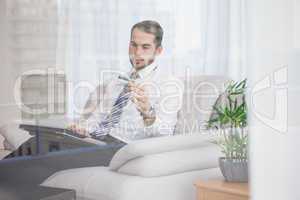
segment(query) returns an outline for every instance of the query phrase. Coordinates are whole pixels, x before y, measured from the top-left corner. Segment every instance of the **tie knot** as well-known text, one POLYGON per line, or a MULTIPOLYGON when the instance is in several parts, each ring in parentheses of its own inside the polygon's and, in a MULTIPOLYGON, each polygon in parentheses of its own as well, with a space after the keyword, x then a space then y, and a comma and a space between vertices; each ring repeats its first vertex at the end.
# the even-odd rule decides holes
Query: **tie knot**
POLYGON ((139 78, 139 76, 137 72, 135 71, 131 73, 130 78, 134 80, 138 78, 139 78))

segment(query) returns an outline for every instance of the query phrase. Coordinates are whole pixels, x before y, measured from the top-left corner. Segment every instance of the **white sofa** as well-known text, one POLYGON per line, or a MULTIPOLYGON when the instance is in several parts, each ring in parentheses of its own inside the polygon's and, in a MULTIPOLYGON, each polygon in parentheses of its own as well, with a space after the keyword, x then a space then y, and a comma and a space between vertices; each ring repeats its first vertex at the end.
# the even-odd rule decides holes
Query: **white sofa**
POLYGON ((218 158, 221 154, 219 148, 211 142, 218 136, 204 129, 204 123, 210 116, 211 108, 218 96, 215 92, 220 93, 227 79, 223 77, 211 76, 199 76, 185 81, 185 88, 183 104, 175 131, 176 135, 171 137, 163 137, 140 140, 125 146, 118 151, 112 159, 108 167, 101 166, 72 169, 61 171, 54 174, 42 183, 43 186, 63 188, 67 188, 76 190, 77 199, 86 200, 148 200, 152 199, 161 200, 192 200, 196 199, 196 193, 193 184, 197 179, 215 179, 221 177, 217 162, 218 158))

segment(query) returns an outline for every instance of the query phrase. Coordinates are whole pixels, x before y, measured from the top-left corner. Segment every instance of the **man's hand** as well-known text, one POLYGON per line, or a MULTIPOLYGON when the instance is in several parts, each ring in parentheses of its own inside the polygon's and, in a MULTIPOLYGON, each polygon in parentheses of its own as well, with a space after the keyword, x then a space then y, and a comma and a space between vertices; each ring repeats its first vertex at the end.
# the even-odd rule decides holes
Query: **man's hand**
POLYGON ((80 135, 87 136, 85 137, 90 137, 90 135, 84 125, 83 125, 79 123, 73 123, 71 124, 66 128, 80 135))
POLYGON ((145 94, 145 90, 144 87, 137 84, 131 81, 128 84, 128 88, 129 92, 132 92, 132 102, 136 104, 137 108, 141 113, 143 115, 144 115, 149 112, 151 106, 149 102, 148 96, 145 94))
POLYGON ((128 88, 129 92, 132 92, 132 99, 133 103, 135 103, 139 112, 140 112, 143 117, 144 122, 146 126, 152 125, 155 120, 155 116, 149 116, 150 108, 151 110, 151 105, 149 101, 149 99, 146 93, 145 92, 145 88, 142 86, 130 81, 128 84, 128 88))

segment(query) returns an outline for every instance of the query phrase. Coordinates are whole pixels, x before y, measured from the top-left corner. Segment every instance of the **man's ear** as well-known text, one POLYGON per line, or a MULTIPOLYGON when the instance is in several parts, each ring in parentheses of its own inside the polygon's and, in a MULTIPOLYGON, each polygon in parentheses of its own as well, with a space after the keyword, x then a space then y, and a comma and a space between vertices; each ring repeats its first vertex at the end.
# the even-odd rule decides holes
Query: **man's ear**
POLYGON ((163 49, 163 48, 164 47, 160 46, 156 48, 155 53, 156 55, 160 55, 162 53, 163 49))

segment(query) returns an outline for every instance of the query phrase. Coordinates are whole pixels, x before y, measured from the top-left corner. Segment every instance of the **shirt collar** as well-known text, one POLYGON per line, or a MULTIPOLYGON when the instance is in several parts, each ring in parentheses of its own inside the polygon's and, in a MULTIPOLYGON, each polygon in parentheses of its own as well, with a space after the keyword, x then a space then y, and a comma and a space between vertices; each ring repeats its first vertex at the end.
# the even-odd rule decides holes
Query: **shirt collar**
MULTIPOLYGON (((142 79, 143 79, 151 74, 157 67, 157 63, 154 61, 152 61, 154 62, 149 65, 145 67, 137 72, 139 78, 142 79)), ((135 71, 134 67, 131 71, 131 73, 135 71)))

